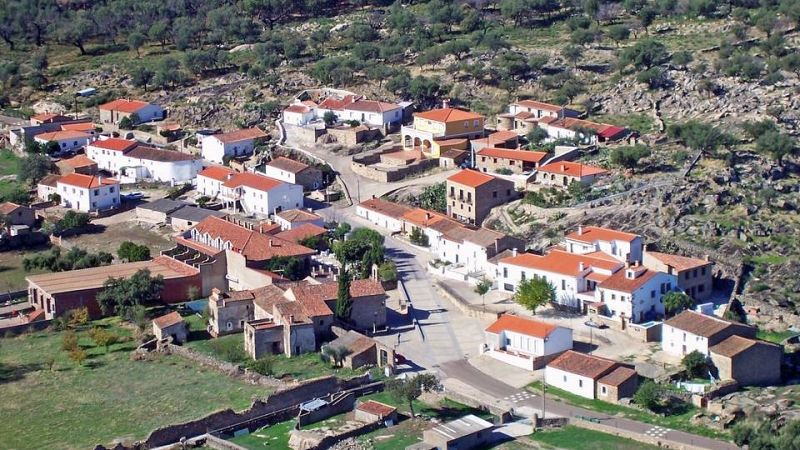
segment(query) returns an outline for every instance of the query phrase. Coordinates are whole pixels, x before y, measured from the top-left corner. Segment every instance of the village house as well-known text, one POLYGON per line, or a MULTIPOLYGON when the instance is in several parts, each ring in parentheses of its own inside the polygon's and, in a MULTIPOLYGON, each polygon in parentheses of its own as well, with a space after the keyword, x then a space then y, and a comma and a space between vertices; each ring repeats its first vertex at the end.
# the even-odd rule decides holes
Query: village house
POLYGON ((188 335, 186 323, 178 312, 173 311, 165 315, 159 316, 152 321, 153 329, 153 333, 156 339, 160 341, 168 338, 172 338, 172 342, 178 344, 186 342, 188 335))
POLYGON ((510 104, 508 107, 508 112, 498 115, 497 122, 497 130, 512 130, 521 135, 525 135, 535 129, 540 120, 547 118, 556 119, 564 117, 580 117, 580 112, 560 106, 533 100, 521 100, 510 104))
POLYGON ((51 201, 54 195, 58 195, 57 188, 57 183, 61 176, 54 174, 50 174, 40 179, 37 185, 37 198, 43 201, 51 201))
POLYGON ((573 345, 572 333, 571 329, 532 319, 508 314, 503 314, 485 330, 485 344, 487 353, 494 358, 506 363, 529 370, 536 370, 543 367, 554 358, 565 351, 572 349, 573 345))
POLYGON ((403 216, 414 209, 410 207, 380 198, 373 197, 358 204, 356 208, 356 212, 357 216, 368 221, 374 225, 381 227, 393 233, 398 233, 404 231, 404 223, 403 216))
POLYGON ((222 202, 225 207, 236 211, 240 210, 246 214, 257 214, 263 216, 268 216, 286 210, 302 208, 304 200, 302 186, 287 183, 256 173, 239 173, 222 166, 210 166, 197 174, 197 190, 200 194, 222 202))
POLYGON ((618 271, 597 285, 597 300, 604 306, 608 316, 614 319, 639 323, 658 319, 665 314, 663 297, 677 287, 677 281, 676 276, 635 265, 629 265, 624 269, 618 271))
POLYGON ((285 108, 282 113, 282 116, 284 124, 298 126, 303 126, 318 120, 315 109, 312 107, 317 105, 310 101, 308 105, 301 103, 292 104, 285 108))
POLYGON ((630 132, 625 128, 607 124, 593 122, 581 119, 568 117, 559 118, 547 117, 537 120, 537 126, 547 132, 548 136, 548 141, 554 141, 563 139, 586 145, 596 145, 603 142, 615 141, 623 138, 630 132))
POLYGON ((514 131, 495 131, 484 138, 474 139, 470 140, 470 147, 473 153, 481 150, 485 148, 520 149, 519 137, 514 131))
MULTIPOLYGON (((46 133, 61 132, 67 132, 72 133, 81 132, 87 134, 93 139, 97 133, 95 126, 89 118, 84 118, 74 119, 70 117, 50 113, 32 116, 29 124, 16 128, 11 128, 8 135, 11 146, 17 148, 22 148, 28 140, 32 140, 38 135, 46 133)), ((69 146, 73 146, 72 142, 65 141, 69 146)), ((48 142, 46 139, 38 143, 44 143, 48 142)))
POLYGON ((436 427, 423 431, 423 441, 420 448, 443 450, 474 450, 487 448, 493 439, 492 434, 492 423, 470 414, 449 422, 438 425, 436 427))
POLYGON ((122 119, 127 117, 134 125, 141 123, 164 119, 165 115, 164 109, 158 105, 138 100, 122 99, 118 99, 99 106, 100 120, 103 123, 119 124, 122 119))
POLYGON ((470 152, 454 148, 450 148, 442 151, 439 154, 439 167, 446 169, 450 169, 463 167, 469 156, 470 152))
POLYGON ((512 256, 500 260, 498 264, 497 284, 502 291, 515 292, 518 285, 523 281, 539 277, 549 282, 555 290, 555 303, 582 310, 587 303, 597 301, 596 287, 624 267, 623 263, 601 252, 585 254, 574 254, 555 248, 544 255, 512 252, 512 256))
POLYGON ((72 157, 57 161, 56 164, 59 174, 64 175, 72 173, 77 173, 87 175, 95 175, 98 171, 98 166, 96 162, 82 154, 79 154, 72 157))
POLYGON ((734 380, 741 386, 748 386, 752 385, 765 386, 778 384, 781 380, 781 368, 784 351, 783 346, 763 341, 735 335, 733 335, 709 348, 709 356, 712 363, 717 372, 716 377, 722 380, 734 380))
POLYGON ((134 183, 144 179, 162 182, 176 183, 194 180, 198 173, 202 168, 202 161, 194 156, 176 151, 161 149, 140 144, 134 141, 112 138, 104 140, 99 140, 86 147, 86 153, 89 158, 97 162, 99 168, 119 176, 122 183, 134 183))
POLYGON ((623 364, 609 359, 568 350, 546 365, 545 372, 546 384, 589 399, 598 399, 617 404, 622 398, 631 398, 635 393, 638 386, 638 375, 634 369, 623 364))
POLYGON ((374 400, 368 400, 358 404, 354 411, 354 420, 366 423, 373 423, 379 421, 390 427, 398 421, 396 408, 374 400))
POLYGON ((320 227, 324 227, 325 223, 324 219, 320 216, 312 212, 301 209, 289 209, 277 213, 274 218, 275 223, 279 225, 282 231, 289 230, 308 224, 312 224, 320 227))
POLYGON ((204 220, 209 217, 224 218, 228 215, 224 212, 197 207, 192 205, 187 205, 168 214, 167 221, 174 231, 181 233, 185 232, 204 220))
POLYGON ((713 276, 712 271, 714 263, 707 256, 703 259, 692 258, 678 255, 648 251, 643 254, 643 266, 673 275, 677 278, 677 286, 696 301, 701 302, 710 298, 713 290, 713 276))
POLYGON ((755 337, 756 329, 753 327, 692 311, 686 310, 664 322, 662 328, 662 341, 661 346, 663 351, 672 355, 681 357, 696 350, 708 357, 711 347, 734 335, 751 339, 755 337))
POLYGON ((606 175, 608 171, 600 168, 579 163, 566 161, 553 162, 539 167, 533 175, 531 183, 566 188, 570 186, 573 182, 577 182, 584 186, 590 185, 600 177, 606 175))
POLYGON ((287 183, 301 185, 304 190, 315 190, 323 187, 323 178, 321 170, 305 163, 280 156, 272 160, 265 165, 263 169, 263 174, 271 178, 283 181, 287 183))
POLYGON ((473 170, 465 169, 447 178, 446 182, 447 202, 447 215, 460 221, 476 225, 481 223, 493 208, 513 200, 517 196, 513 182, 473 170))
POLYGON ((277 237, 290 242, 301 243, 306 240, 313 237, 321 238, 327 234, 327 229, 311 223, 305 223, 294 228, 278 232, 274 234, 277 237))
POLYGON ((110 278, 128 278, 143 269, 149 270, 151 276, 161 275, 165 281, 160 300, 165 303, 177 303, 187 301, 190 289, 199 289, 201 285, 200 273, 198 269, 172 258, 161 255, 152 260, 60 272, 31 275, 25 278, 28 284, 28 301, 32 307, 43 311, 47 320, 63 316, 67 311, 86 307, 92 319, 103 316, 95 297, 103 288, 105 282, 110 278))
POLYGON ((75 151, 87 145, 92 139, 92 135, 91 134, 79 131, 52 131, 34 135, 34 141, 40 144, 46 145, 52 142, 58 143, 59 152, 64 152, 75 151))
POLYGON ((70 117, 62 115, 63 114, 45 112, 45 113, 36 114, 30 117, 29 121, 32 126, 36 126, 44 124, 48 124, 64 122, 70 122, 74 120, 70 117))
POLYGON ((387 133, 398 128, 402 122, 403 114, 403 110, 401 106, 397 104, 371 100, 358 100, 345 106, 337 115, 338 121, 357 121, 363 124, 383 129, 384 133, 387 133))
POLYGON ((339 348, 343 348, 347 349, 347 354, 342 362, 343 367, 354 369, 369 365, 379 367, 387 366, 394 367, 395 352, 393 348, 382 344, 377 340, 371 338, 352 330, 349 330, 322 347, 339 348))
POLYGON ((442 108, 414 114, 414 120, 412 126, 402 126, 401 131, 401 137, 404 149, 409 150, 413 149, 420 150, 427 156, 438 157, 443 149, 434 145, 434 141, 447 141, 457 139, 464 139, 463 145, 460 149, 465 149, 469 139, 475 139, 484 137, 484 116, 479 114, 449 107, 446 102, 442 108))
POLYGON ((60 204, 65 207, 85 212, 115 208, 120 206, 120 199, 119 182, 113 178, 73 173, 59 178, 56 183, 56 192, 60 197, 60 204))
POLYGON ((566 235, 562 245, 567 252, 578 254, 593 254, 599 251, 611 256, 620 261, 633 263, 642 261, 643 249, 643 239, 638 235, 602 227, 590 226, 579 226, 577 230, 566 235))
POLYGON ((0 216, 9 226, 25 226, 32 228, 36 223, 36 217, 35 210, 29 206, 25 206, 10 202, 0 203, 0 216))
POLYGON ((476 169, 484 173, 489 172, 497 173, 500 171, 505 171, 516 174, 528 173, 538 168, 540 163, 547 157, 548 153, 523 150, 516 150, 488 147, 482 149, 477 152, 475 165, 476 169))
POLYGON ((71 121, 67 123, 61 123, 60 126, 61 131, 65 131, 82 132, 90 135, 93 139, 97 137, 97 128, 95 124, 89 121, 82 121, 71 121))
POLYGON ((209 161, 220 164, 225 163, 227 158, 252 154, 257 143, 268 136, 268 135, 258 128, 248 128, 206 136, 202 136, 200 144, 202 157, 209 161))

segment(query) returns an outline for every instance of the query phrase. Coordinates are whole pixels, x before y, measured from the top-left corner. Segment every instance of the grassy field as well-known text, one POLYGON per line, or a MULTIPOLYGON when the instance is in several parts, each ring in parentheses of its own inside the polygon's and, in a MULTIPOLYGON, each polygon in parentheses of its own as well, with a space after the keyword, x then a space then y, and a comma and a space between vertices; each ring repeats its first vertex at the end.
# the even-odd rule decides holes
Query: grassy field
POLYGON ((0 292, 5 291, 14 291, 26 288, 25 276, 44 272, 41 270, 33 270, 29 272, 24 271, 22 264, 25 257, 34 255, 38 253, 48 251, 47 247, 40 250, 14 251, 8 251, 0 253, 0 292))
MULTIPOLYGON (((264 388, 248 385, 197 366, 178 357, 158 356, 148 361, 131 361, 129 354, 136 344, 129 340, 112 346, 107 355, 104 348, 95 347, 87 335, 88 328, 79 331, 79 344, 89 355, 83 366, 77 366, 61 348, 64 332, 43 331, 0 340, 0 390, 2 397, 0 404, 0 447, 17 449, 70 449, 87 448, 98 443, 108 444, 115 439, 143 439, 151 431, 162 426, 198 418, 216 410, 231 407, 238 410, 247 408, 254 397, 266 396, 269 392, 264 388)), ((118 326, 118 319, 105 319, 96 323, 106 327, 124 337, 130 337, 130 331, 118 326)))
POLYGON ((19 157, 10 150, 6 149, 2 149, 0 152, 0 176, 12 175, 16 175, 18 173, 21 160, 19 157))
POLYGON ((558 430, 546 431, 542 431, 532 434, 529 438, 546 446, 546 448, 555 448, 567 450, 652 450, 659 448, 654 446, 641 443, 633 440, 595 431, 572 426, 567 426, 558 430))
POLYGON ((295 420, 291 420, 283 422, 267 427, 259 429, 252 433, 232 438, 230 441, 238 445, 253 450, 261 450, 267 448, 271 450, 290 450, 289 443, 289 431, 294 428, 295 420))
MULTIPOLYGON (((309 353, 289 358, 277 354, 273 360, 273 376, 280 379, 291 379, 304 380, 329 375, 335 375, 342 378, 348 378, 364 374, 364 370, 353 370, 345 368, 334 368, 328 363, 321 360, 319 353, 309 353)), ((240 363, 248 360, 245 353, 242 332, 213 339, 212 338, 189 341, 187 346, 197 351, 228 362, 240 363)))
MULTIPOLYGON (((691 419, 697 412, 696 408, 687 404, 679 411, 663 416, 641 410, 597 400, 591 400, 548 385, 547 393, 550 397, 554 397, 570 404, 606 414, 620 416, 651 424, 714 438, 725 439, 729 437, 727 433, 722 432, 705 427, 692 424, 691 419)), ((537 393, 541 393, 541 382, 537 381, 528 385, 528 389, 537 393)))
POLYGON ((790 337, 797 335, 798 333, 790 330, 782 331, 775 331, 757 330, 756 338, 775 343, 780 343, 784 340, 790 337))

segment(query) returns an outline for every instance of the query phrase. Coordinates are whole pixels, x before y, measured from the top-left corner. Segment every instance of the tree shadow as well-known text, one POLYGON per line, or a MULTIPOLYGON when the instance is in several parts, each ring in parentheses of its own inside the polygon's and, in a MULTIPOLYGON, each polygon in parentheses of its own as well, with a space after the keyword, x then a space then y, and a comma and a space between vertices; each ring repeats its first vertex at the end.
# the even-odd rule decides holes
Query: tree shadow
POLYGON ((93 359, 88 359, 83 365, 88 368, 91 369, 96 369, 102 367, 106 365, 106 362, 93 359))
POLYGON ((39 371, 43 369, 43 365, 38 363, 14 365, 0 362, 0 384, 21 380, 27 373, 39 371))
POLYGON ((86 54, 89 56, 100 56, 112 53, 116 53, 129 50, 128 46, 123 44, 115 43, 117 44, 106 44, 94 47, 86 50, 86 54))

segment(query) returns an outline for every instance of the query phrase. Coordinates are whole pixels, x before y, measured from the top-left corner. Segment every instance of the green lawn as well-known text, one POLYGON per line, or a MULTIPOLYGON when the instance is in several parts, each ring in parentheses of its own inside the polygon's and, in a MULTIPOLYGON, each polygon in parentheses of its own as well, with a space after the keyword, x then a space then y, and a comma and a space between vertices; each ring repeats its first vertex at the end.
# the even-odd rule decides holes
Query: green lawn
POLYGON ((780 343, 784 340, 790 337, 797 335, 798 333, 790 330, 780 331, 774 331, 758 330, 756 336, 759 339, 775 343, 780 343))
MULTIPOLYGON (((490 421, 493 417, 491 413, 465 405, 447 398, 445 398, 437 404, 429 404, 419 400, 413 401, 413 406, 415 414, 430 417, 435 417, 444 421, 452 420, 468 414, 472 414, 490 421)), ((384 391, 364 396, 359 398, 359 401, 373 400, 396 407, 401 413, 410 414, 407 402, 394 396, 390 392, 384 391)))
POLYGON ((372 450, 392 450, 403 449, 422 440, 422 432, 433 425, 426 421, 416 419, 412 420, 405 420, 398 425, 390 428, 381 428, 358 437, 358 441, 364 443, 370 442, 372 450))
POLYGON ((295 420, 290 420, 256 430, 249 434, 228 439, 232 442, 243 447, 254 450, 261 450, 267 448, 271 450, 290 450, 289 443, 289 432, 294 428, 295 420))
POLYGON ((23 251, 13 250, 0 253, 0 292, 21 290, 26 288, 27 284, 24 277, 35 274, 46 272, 38 269, 28 272, 23 269, 23 260, 25 257, 32 256, 38 253, 47 251, 50 249, 44 248, 40 250, 29 250, 23 251))
MULTIPOLYGON (((64 332, 43 331, 0 340, 0 390, 2 397, 0 404, 0 446, 9 449, 84 449, 99 443, 108 444, 115 439, 143 439, 153 430, 164 425, 195 419, 219 409, 231 407, 239 411, 249 406, 253 398, 269 395, 267 389, 246 384, 198 366, 179 357, 154 355, 151 361, 132 361, 128 354, 135 346, 135 342, 127 341, 112 346, 108 355, 103 348, 95 347, 87 335, 88 326, 79 331, 79 344, 89 355, 83 366, 77 366, 61 348, 64 332), (52 370, 48 367, 51 357, 53 362, 52 370)), ((118 318, 100 320, 93 325, 105 326, 124 337, 130 337, 130 330, 118 327, 118 318)))
MULTIPOLYGON (((327 363, 321 360, 319 353, 309 353, 289 358, 282 355, 273 356, 273 376, 280 379, 287 378, 303 380, 329 375, 334 375, 344 379, 364 374, 365 370, 352 370, 345 368, 333 368, 327 363)), ((214 357, 223 360, 236 363, 245 363, 248 359, 244 351, 243 333, 236 333, 214 339, 213 338, 189 341, 187 346, 197 351, 214 357)))
POLYGON ((548 448, 555 448, 567 450, 654 450, 658 447, 641 443, 633 440, 574 426, 567 426, 557 430, 547 431, 540 431, 530 435, 530 439, 545 445, 548 448))
POLYGON ((9 175, 16 175, 19 170, 21 159, 14 153, 8 149, 0 149, 0 176, 9 175))
MULTIPOLYGON (((718 439, 729 439, 728 433, 692 424, 691 417, 698 412, 691 404, 684 404, 683 407, 671 414, 663 416, 637 409, 598 400, 591 400, 548 385, 547 390, 548 398, 555 397, 570 404, 610 415, 616 415, 651 424, 718 439)), ((528 389, 537 393, 541 393, 541 382, 537 381, 528 385, 528 389)))

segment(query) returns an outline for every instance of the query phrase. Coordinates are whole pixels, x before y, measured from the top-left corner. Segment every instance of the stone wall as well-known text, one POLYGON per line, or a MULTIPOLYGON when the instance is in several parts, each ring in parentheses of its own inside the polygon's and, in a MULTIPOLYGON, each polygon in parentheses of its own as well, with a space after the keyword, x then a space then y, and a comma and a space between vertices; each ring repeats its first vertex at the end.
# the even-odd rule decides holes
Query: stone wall
POLYGON ((469 303, 458 295, 456 292, 443 283, 437 282, 436 286, 441 293, 458 309, 463 313, 471 317, 489 321, 494 321, 508 311, 486 311, 481 307, 469 303))
POLYGON ((316 410, 303 412, 298 417, 298 422, 299 426, 316 423, 336 415, 345 413, 354 410, 356 396, 352 393, 347 393, 343 395, 333 394, 325 400, 330 403, 316 410))
POLYGON ((209 434, 210 435, 206 435, 205 441, 205 445, 210 448, 217 450, 247 450, 246 448, 238 445, 231 442, 214 436, 209 434))
POLYGON ((313 146, 316 142, 319 136, 325 134, 325 129, 317 129, 313 127, 301 127, 284 123, 284 127, 286 132, 287 143, 300 145, 313 146))
POLYGON ((168 343, 160 346, 160 351, 166 354, 174 354, 190 360, 203 366, 249 383, 276 389, 285 389, 297 384, 283 382, 271 377, 261 375, 243 368, 239 365, 219 360, 210 356, 199 353, 188 348, 168 343))
POLYGON ((601 423, 598 423, 585 420, 571 420, 570 424, 576 426, 630 439, 647 444, 666 449, 691 450, 706 450, 705 447, 690 445, 675 442, 663 437, 652 437, 647 435, 625 430, 601 423))
POLYGON ((432 168, 438 166, 438 158, 427 159, 413 163, 407 166, 388 169, 389 168, 378 168, 358 162, 354 157, 351 167, 354 172, 359 175, 373 180, 385 183, 399 181, 411 175, 423 172, 432 168))

